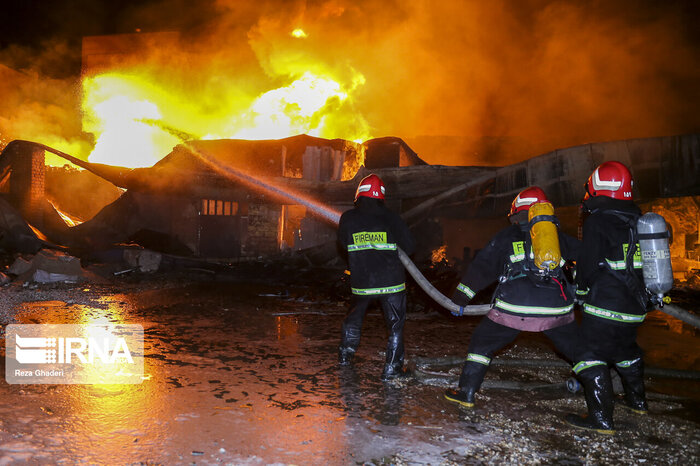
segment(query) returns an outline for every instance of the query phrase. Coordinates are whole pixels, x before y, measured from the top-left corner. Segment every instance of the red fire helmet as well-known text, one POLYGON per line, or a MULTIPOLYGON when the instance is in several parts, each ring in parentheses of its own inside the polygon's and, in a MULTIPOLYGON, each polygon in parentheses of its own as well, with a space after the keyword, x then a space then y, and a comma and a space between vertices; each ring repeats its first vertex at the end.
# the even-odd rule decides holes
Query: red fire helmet
POLYGON ((584 199, 597 196, 605 196, 616 199, 632 200, 632 191, 633 181, 632 176, 628 168, 622 163, 615 161, 609 161, 601 164, 593 171, 585 185, 586 193, 584 199))
POLYGON ((521 191, 514 199, 512 203, 509 215, 510 216, 522 211, 527 211, 533 203, 549 202, 543 190, 536 186, 532 186, 521 191))
POLYGON ((355 196, 355 202, 360 197, 367 197, 382 200, 385 198, 385 186, 381 178, 374 174, 370 174, 361 180, 357 188, 355 196))

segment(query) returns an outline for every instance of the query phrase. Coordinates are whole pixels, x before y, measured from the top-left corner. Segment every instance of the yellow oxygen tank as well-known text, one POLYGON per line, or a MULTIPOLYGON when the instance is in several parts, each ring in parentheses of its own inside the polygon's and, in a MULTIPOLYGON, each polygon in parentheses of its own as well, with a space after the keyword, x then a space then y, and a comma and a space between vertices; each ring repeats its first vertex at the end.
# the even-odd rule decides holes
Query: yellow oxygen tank
POLYGON ((528 218, 531 223, 530 233, 535 265, 545 272, 549 272, 555 269, 560 265, 561 255, 557 227, 553 221, 554 209, 551 203, 545 202, 531 205, 528 212, 528 218), (534 223, 531 222, 535 219, 534 223))

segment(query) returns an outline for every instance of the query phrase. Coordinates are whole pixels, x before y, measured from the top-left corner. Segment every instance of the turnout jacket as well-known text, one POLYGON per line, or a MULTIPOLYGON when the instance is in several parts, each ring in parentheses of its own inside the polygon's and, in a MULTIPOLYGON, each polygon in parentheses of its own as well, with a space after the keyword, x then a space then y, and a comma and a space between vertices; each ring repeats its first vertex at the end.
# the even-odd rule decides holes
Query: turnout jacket
MULTIPOLYGON (((491 320, 512 328, 531 331, 540 331, 560 326, 573 321, 574 292, 562 273, 548 279, 544 279, 527 270, 534 270, 528 224, 513 224, 497 233, 487 245, 479 251, 465 273, 453 296, 453 301, 460 306, 466 305, 475 294, 496 281, 500 281, 494 296, 494 306, 488 315, 491 320)), ((580 242, 571 236, 558 232, 562 260, 577 260, 580 246, 580 242)))
POLYGON ((627 252, 631 241, 636 242, 636 226, 634 236, 630 238, 630 226, 624 219, 631 219, 635 224, 641 213, 640 209, 631 201, 615 199, 599 196, 584 201, 584 207, 591 212, 583 226, 583 248, 585 252, 576 265, 578 294, 585 299, 583 309, 585 315, 596 317, 618 325, 640 324, 644 320, 646 312, 646 301, 643 283, 641 255, 637 244, 634 256, 630 258, 630 269, 626 261, 627 252), (641 289, 636 289, 630 280, 635 280, 641 289))
POLYGON ((405 291, 405 269, 398 256, 398 246, 407 254, 413 254, 416 245, 407 226, 399 215, 386 208, 383 202, 376 199, 360 197, 355 204, 354 208, 343 213, 340 218, 337 239, 341 251, 346 252, 351 276, 352 294, 360 296, 369 296, 384 295, 405 291))

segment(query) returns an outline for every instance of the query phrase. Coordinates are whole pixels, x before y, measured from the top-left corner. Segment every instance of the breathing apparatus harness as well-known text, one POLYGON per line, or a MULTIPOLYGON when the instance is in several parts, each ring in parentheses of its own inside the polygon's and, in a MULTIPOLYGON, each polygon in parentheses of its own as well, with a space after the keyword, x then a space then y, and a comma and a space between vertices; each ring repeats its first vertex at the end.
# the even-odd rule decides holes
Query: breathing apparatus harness
POLYGON ((648 291, 643 281, 635 271, 634 258, 638 251, 638 246, 639 236, 637 230, 637 222, 640 215, 633 213, 611 209, 600 210, 601 212, 614 216, 624 222, 628 228, 628 245, 624 259, 625 265, 624 269, 619 270, 613 269, 611 265, 606 261, 601 261, 598 265, 599 267, 607 270, 627 287, 638 304, 647 311, 653 310, 655 305, 663 306, 663 301, 655 299, 648 291))
POLYGON ((517 224, 519 228, 526 233, 523 245, 523 259, 519 260, 506 261, 503 272, 499 278, 499 282, 493 295, 492 299, 492 303, 494 303, 500 287, 508 281, 520 279, 529 279, 532 284, 538 288, 558 288, 565 301, 569 299, 565 290, 570 290, 573 286, 567 279, 559 263, 553 266, 538 267, 535 262, 531 234, 532 228, 536 223, 544 221, 553 223, 559 229, 559 221, 555 216, 540 214, 532 217, 529 222, 517 224))

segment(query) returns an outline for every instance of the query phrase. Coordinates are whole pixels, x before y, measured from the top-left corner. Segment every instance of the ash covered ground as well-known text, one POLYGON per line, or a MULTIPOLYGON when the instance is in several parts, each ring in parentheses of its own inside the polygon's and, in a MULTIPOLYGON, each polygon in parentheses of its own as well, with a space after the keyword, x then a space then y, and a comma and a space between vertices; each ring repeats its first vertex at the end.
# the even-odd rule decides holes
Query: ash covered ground
MULTIPOLYGON (((76 323, 95 318, 144 326, 146 380, 138 385, 0 385, 0 462, 119 464, 483 464, 698 464, 700 460, 700 381, 647 377, 651 415, 641 416, 616 408, 617 435, 608 436, 572 429, 562 422, 565 413, 585 410, 583 397, 565 390, 566 368, 493 366, 485 382, 513 386, 520 389, 483 388, 474 410, 461 409, 443 398, 443 392, 456 378, 460 365, 429 365, 429 361, 442 361, 464 357, 470 335, 480 318, 455 318, 431 305, 422 295, 413 291, 405 333, 407 361, 420 377, 386 383, 380 382, 386 333, 378 308, 367 316, 361 345, 353 368, 337 366, 338 332, 347 308, 347 291, 338 271, 296 273, 287 280, 271 276, 262 264, 258 270, 242 270, 230 276, 190 275, 124 276, 99 284, 24 286, 14 283, 0 289, 0 323, 76 323)), ((649 366, 698 371, 700 364, 700 342, 695 329, 654 312, 641 327, 639 339, 649 366)), ((499 359, 558 359, 544 336, 524 333, 499 355, 499 359)), ((696 306, 698 295, 688 291, 678 298, 696 306)))

